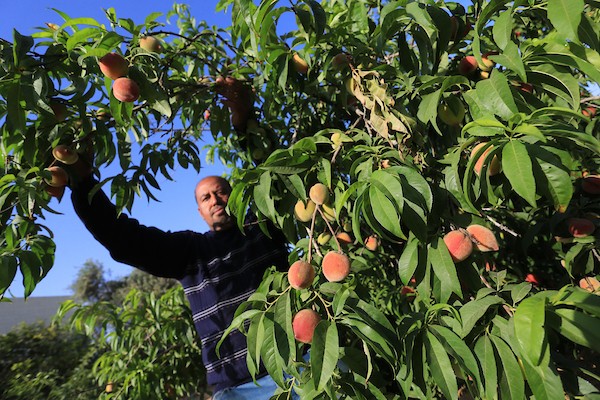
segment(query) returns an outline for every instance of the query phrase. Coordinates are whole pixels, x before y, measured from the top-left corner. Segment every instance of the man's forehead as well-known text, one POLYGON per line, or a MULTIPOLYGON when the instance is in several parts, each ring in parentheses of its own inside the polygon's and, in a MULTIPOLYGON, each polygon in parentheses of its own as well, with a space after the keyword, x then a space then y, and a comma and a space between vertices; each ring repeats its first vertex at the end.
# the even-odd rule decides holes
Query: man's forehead
POLYGON ((222 178, 216 177, 207 177, 199 182, 196 188, 197 193, 207 192, 215 190, 224 189, 228 191, 230 190, 230 186, 228 182, 222 178))

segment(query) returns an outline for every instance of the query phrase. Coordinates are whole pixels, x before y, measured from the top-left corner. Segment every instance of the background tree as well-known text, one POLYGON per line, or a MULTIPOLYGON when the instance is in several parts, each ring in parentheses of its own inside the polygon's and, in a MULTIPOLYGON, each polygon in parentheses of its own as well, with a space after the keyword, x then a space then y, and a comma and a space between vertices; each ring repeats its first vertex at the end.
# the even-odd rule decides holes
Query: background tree
MULTIPOLYGON (((233 19, 229 30, 217 30, 195 20, 185 6, 174 7, 177 31, 169 32, 151 14, 141 26, 107 9, 108 27, 90 19, 65 18, 63 25, 50 25, 31 37, 16 34, 0 48, 3 171, 0 186, 3 231, 0 289, 6 288, 20 267, 28 296, 52 265, 53 242, 37 218, 48 208, 50 196, 61 196, 68 178, 75 185, 82 158, 93 156, 95 169, 117 160, 122 172, 102 179, 120 210, 127 210, 141 192, 152 199, 158 173, 167 177, 175 165, 199 169, 197 141, 208 127, 215 142, 211 154, 230 166, 234 186, 229 205, 241 225, 248 210, 279 225, 294 246, 291 272, 267 274, 260 289, 241 308, 230 329, 240 328, 248 335, 248 367, 255 373, 261 361, 281 388, 282 399, 294 388, 305 398, 456 398, 463 392, 477 398, 558 398, 597 395, 600 309, 597 238, 599 182, 598 100, 589 90, 600 82, 599 12, 596 0, 476 0, 469 7, 446 1, 307 0, 287 5, 276 1, 222 0, 217 8, 231 7, 233 19), (236 85, 245 85, 248 96, 220 102, 236 85), (247 120, 249 100, 254 104, 256 119, 247 120), (153 47, 143 44, 147 36, 158 40, 153 47), (310 359, 301 357, 310 345, 310 359), (133 142, 139 154, 132 158, 133 142)), ((99 308, 80 323, 89 329, 111 312, 99 308)))
POLYGON ((56 400, 79 399, 77 400, 97 399, 103 388, 96 384, 90 370, 98 354, 91 342, 86 336, 58 326, 47 326, 43 323, 21 324, 5 335, 0 335, 0 395, 3 400, 20 400, 40 398, 56 400))

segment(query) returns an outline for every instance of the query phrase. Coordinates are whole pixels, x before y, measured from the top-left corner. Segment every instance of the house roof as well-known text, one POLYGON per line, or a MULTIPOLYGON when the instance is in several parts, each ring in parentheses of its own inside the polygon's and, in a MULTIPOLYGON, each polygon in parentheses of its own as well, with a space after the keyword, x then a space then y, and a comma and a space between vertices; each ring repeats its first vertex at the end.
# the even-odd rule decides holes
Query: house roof
POLYGON ((28 323, 33 323, 42 320, 48 323, 56 313, 61 303, 72 298, 69 296, 48 296, 46 297, 30 297, 25 300, 24 298, 10 298, 11 302, 0 302, 0 334, 6 334, 13 328, 22 322, 28 323))

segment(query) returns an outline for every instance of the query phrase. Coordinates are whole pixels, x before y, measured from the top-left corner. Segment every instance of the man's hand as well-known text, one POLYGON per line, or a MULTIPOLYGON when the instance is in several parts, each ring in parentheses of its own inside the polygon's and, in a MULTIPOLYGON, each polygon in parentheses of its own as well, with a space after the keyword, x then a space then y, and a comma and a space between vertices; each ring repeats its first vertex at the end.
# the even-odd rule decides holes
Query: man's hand
POLYGON ((223 96, 222 103, 230 108, 232 125, 236 130, 244 132, 246 129, 248 120, 253 116, 253 92, 252 87, 237 79, 230 76, 226 77, 218 76, 215 81, 215 85, 216 91, 219 95, 223 96))

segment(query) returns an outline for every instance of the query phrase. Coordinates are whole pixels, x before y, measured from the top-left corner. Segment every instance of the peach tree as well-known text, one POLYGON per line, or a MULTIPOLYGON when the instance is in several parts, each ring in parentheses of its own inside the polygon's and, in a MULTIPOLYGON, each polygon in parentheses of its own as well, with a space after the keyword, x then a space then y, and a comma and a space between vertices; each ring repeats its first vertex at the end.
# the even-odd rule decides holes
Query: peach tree
POLYGON ((600 222, 600 185, 597 105, 600 76, 600 12, 596 0, 474 0, 471 4, 440 1, 306 0, 297 2, 221 0, 217 8, 231 10, 232 25, 221 30, 195 20, 187 7, 178 5, 168 17, 176 20, 174 29, 150 15, 142 25, 118 16, 114 9, 105 10, 109 24, 62 14, 63 24, 50 23, 30 37, 15 32, 13 40, 0 42, 3 175, 0 179, 2 242, 0 289, 5 290, 20 268, 28 295, 52 267, 54 247, 50 229, 39 221, 70 180, 74 185, 85 158, 97 170, 115 161, 121 172, 101 180, 121 211, 129 209, 138 195, 155 198, 160 190, 156 176, 170 177, 175 168, 200 168, 199 141, 210 136, 210 154, 230 166, 234 187, 228 206, 241 226, 248 211, 278 226, 291 241, 290 272, 268 271, 259 289, 241 306, 229 329, 241 329, 248 337, 248 367, 254 374, 262 363, 281 388, 277 398, 287 398, 293 388, 304 398, 540 398, 599 395, 600 375, 597 364, 600 338, 599 256, 595 230, 600 222))

